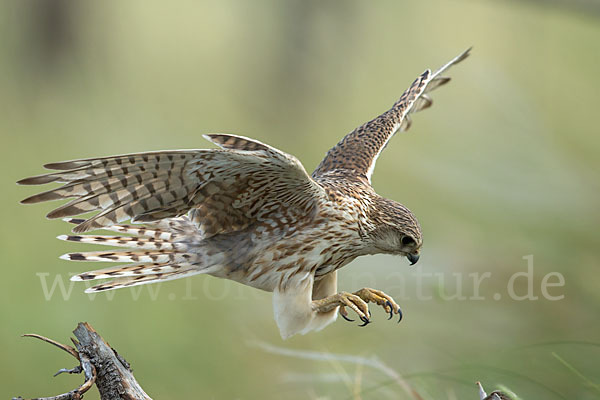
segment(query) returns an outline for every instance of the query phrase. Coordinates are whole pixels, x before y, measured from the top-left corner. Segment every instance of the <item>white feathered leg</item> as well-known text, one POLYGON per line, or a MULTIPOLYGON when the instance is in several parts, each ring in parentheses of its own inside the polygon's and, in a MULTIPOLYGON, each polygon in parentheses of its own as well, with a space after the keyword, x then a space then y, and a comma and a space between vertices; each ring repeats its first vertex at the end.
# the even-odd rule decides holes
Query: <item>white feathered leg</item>
POLYGON ((312 276, 308 277, 304 280, 283 291, 276 289, 273 296, 274 316, 282 338, 286 339, 298 333, 305 334, 314 330, 320 330, 337 319, 337 306, 322 312, 318 311, 314 301, 328 297, 335 294, 337 286, 337 272, 334 272, 315 282, 312 276))

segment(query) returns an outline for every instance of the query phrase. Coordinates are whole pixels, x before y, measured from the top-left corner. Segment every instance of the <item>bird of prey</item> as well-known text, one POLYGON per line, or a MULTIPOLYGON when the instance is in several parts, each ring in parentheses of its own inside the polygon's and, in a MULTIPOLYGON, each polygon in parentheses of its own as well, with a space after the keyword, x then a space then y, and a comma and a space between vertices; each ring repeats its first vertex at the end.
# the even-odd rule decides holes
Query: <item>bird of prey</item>
POLYGON ((58 182, 64 185, 22 200, 26 204, 71 198, 69 202, 50 212, 47 218, 64 218, 75 225, 72 235, 58 236, 62 240, 130 248, 123 251, 116 250, 72 253, 61 257, 68 260, 117 262, 125 265, 82 273, 71 278, 76 281, 112 278, 85 291, 96 292, 176 279, 198 274, 208 274, 272 292, 275 319, 283 338, 323 328, 335 320, 338 312, 347 320, 350 308, 366 326, 370 321, 369 302, 377 304, 391 315, 403 315, 393 298, 378 290, 364 288, 353 293, 337 292, 337 270, 360 256, 381 253, 405 256, 412 264, 417 262, 422 244, 421 228, 415 216, 402 204, 379 196, 371 186, 371 177, 377 158, 395 133, 410 128, 410 115, 432 105, 428 92, 450 81, 442 73, 468 56, 470 48, 434 72, 427 70, 419 76, 388 111, 352 131, 330 150, 311 176, 297 158, 256 140, 229 134, 208 134, 203 136, 221 148, 150 152, 52 163, 44 166, 54 172, 20 180, 19 184, 34 185, 58 182), (81 234, 96 229, 116 232, 114 236, 81 234), (69 218, 90 212, 96 213, 86 219, 69 218))

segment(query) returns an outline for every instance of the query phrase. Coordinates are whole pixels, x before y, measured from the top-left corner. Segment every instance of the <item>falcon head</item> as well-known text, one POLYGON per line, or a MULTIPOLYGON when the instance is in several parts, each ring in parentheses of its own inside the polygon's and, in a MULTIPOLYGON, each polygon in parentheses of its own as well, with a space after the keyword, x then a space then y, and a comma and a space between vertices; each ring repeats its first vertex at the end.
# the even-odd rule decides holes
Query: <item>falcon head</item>
POLYGON ((392 200, 380 198, 374 203, 374 212, 371 216, 371 222, 374 223, 374 229, 369 232, 367 236, 371 248, 375 249, 374 253, 381 253, 405 256, 413 266, 419 259, 419 255, 422 244, 422 236, 420 224, 412 212, 401 204, 392 200))

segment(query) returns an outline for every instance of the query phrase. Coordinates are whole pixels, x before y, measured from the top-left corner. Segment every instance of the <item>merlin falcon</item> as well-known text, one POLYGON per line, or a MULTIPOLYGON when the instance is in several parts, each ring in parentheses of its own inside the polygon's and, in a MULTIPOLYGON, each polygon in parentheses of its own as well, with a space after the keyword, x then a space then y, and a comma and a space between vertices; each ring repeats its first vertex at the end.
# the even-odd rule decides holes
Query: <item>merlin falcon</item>
POLYGON ((395 133, 407 130, 411 124, 410 114, 428 108, 432 103, 428 93, 451 80, 441 74, 469 55, 470 48, 433 73, 429 69, 420 75, 388 111, 352 131, 330 150, 311 176, 297 158, 256 140, 229 134, 208 134, 203 137, 220 147, 216 149, 161 151, 50 163, 44 166, 54 172, 20 180, 21 185, 36 185, 56 182, 64 185, 23 199, 24 204, 72 198, 69 202, 51 211, 47 218, 62 218, 74 224, 73 235, 58 236, 62 240, 111 246, 126 249, 71 253, 60 257, 68 260, 115 262, 124 264, 83 273, 70 278, 75 281, 111 279, 85 290, 96 292, 165 281, 203 274, 228 279, 273 293, 274 318, 283 338, 323 328, 335 320, 338 313, 349 320, 349 309, 366 325, 372 320, 367 303, 378 304, 391 316, 403 317, 400 308, 393 298, 379 290, 364 288, 353 293, 337 291, 337 271, 359 256, 377 254, 404 255, 412 265, 418 261, 422 243, 421 228, 415 216, 402 204, 379 196, 371 186, 371 178, 377 158, 395 133), (96 229, 112 231, 110 235, 82 235, 96 229), (72 218, 86 213, 94 213, 87 218, 72 218))

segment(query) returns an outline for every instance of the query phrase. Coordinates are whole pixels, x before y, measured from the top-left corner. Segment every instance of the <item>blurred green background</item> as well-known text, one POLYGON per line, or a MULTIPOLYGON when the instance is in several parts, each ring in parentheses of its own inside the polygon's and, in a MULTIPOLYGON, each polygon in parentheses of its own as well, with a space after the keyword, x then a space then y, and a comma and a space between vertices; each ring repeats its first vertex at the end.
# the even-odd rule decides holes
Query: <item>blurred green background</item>
MULTIPOLYGON (((68 391, 83 381, 81 376, 50 377, 57 369, 74 365, 69 356, 44 343, 19 337, 33 331, 65 343, 78 321, 89 321, 133 366, 136 377, 152 398, 269 399, 341 399, 410 398, 396 381, 377 369, 346 362, 302 359, 266 351, 265 346, 376 358, 405 379, 423 399, 475 399, 477 379, 489 390, 503 384, 525 399, 600 399, 600 313, 599 266, 600 136, 597 121, 600 86, 600 5, 594 2, 492 1, 461 0, 417 2, 383 1, 105 1, 99 2, 10 0, 0 4, 0 108, 2 203, 2 271, 0 396, 48 396, 68 391), (220 131, 253 137, 293 154, 311 171, 329 148, 354 127, 386 110, 424 68, 436 68, 472 44, 472 56, 451 71, 452 83, 434 93, 434 107, 415 116, 412 130, 395 138, 378 162, 373 183, 378 193, 403 202, 420 218, 426 240, 420 263, 412 270, 404 259, 382 256, 362 257, 340 271, 340 290, 378 287, 396 298, 406 315, 399 326, 373 306, 374 323, 363 329, 341 320, 322 331, 282 342, 272 317, 271 295, 206 276, 90 297, 67 277, 95 266, 58 260, 59 255, 82 247, 53 239, 71 228, 61 221, 48 221, 42 216, 57 204, 22 206, 17 202, 37 189, 14 185, 18 179, 43 172, 40 165, 52 161, 150 150, 207 147, 201 133, 220 131), (532 259, 533 300, 517 300, 508 296, 511 275, 526 271, 532 259), (565 297, 552 302, 540 290, 545 275, 556 271, 564 277, 565 286, 548 288, 549 295, 565 297), (476 299, 472 278, 486 274, 476 299), (447 297, 460 292, 468 299, 447 297)), ((514 291, 521 296, 530 288, 523 275, 514 281, 514 291)))

